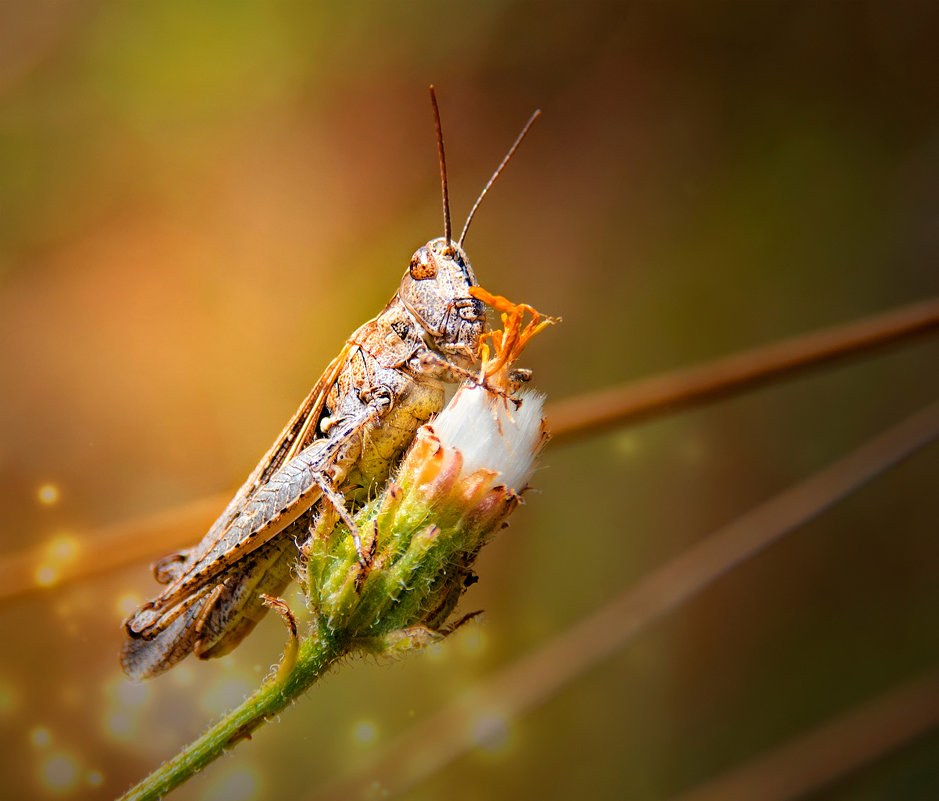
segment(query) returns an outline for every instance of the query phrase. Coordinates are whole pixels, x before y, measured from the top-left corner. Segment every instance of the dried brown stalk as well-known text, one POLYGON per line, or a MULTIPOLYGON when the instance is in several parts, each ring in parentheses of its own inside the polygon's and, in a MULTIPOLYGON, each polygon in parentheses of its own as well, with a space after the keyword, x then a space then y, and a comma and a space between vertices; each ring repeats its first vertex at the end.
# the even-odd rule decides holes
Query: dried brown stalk
POLYGON ((750 389, 769 381, 785 377, 838 360, 863 355, 875 349, 898 344, 939 329, 939 299, 932 299, 885 313, 740 353, 689 368, 677 370, 621 386, 579 396, 550 405, 547 409, 548 423, 555 442, 591 435, 605 428, 669 413, 750 389))
POLYGON ((747 762, 676 797, 672 801, 748 801, 759 798, 763 801, 787 801, 805 796, 922 735, 939 724, 939 672, 934 672, 889 690, 881 695, 747 762))

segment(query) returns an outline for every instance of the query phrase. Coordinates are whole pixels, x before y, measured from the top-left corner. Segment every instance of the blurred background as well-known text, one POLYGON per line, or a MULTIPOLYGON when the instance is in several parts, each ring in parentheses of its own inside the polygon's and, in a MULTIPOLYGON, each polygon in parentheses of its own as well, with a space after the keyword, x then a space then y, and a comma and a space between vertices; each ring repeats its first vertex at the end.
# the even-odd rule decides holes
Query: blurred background
MULTIPOLYGON (((455 229, 534 107, 545 112, 477 215, 466 246, 483 286, 565 320, 535 340, 525 358, 552 401, 851 320, 939 294, 939 7, 930 2, 692 2, 270 3, 5 0, 0 9, 0 561, 43 552, 32 591, 0 605, 0 795, 4 798, 113 798, 254 687, 282 652, 284 626, 271 615, 232 656, 208 664, 192 660, 141 686, 124 681, 117 660, 122 617, 156 590, 147 564, 166 548, 77 583, 58 583, 70 560, 105 558, 103 530, 236 489, 351 331, 383 308, 417 246, 442 233, 437 158, 426 84, 439 88, 455 229)), ((939 450, 934 444, 734 572, 522 716, 497 720, 494 734, 407 793, 413 799, 602 798, 665 800, 938 666, 939 450)), ((487 613, 441 645, 386 666, 363 658, 335 671, 287 714, 174 794, 178 799, 301 799, 361 766, 409 727, 573 624, 715 529, 820 469, 939 396, 939 341, 926 340, 691 411, 547 450, 527 503, 485 553, 463 608, 487 613)), ((818 799, 939 798, 939 732, 935 731, 812 794, 818 799)))

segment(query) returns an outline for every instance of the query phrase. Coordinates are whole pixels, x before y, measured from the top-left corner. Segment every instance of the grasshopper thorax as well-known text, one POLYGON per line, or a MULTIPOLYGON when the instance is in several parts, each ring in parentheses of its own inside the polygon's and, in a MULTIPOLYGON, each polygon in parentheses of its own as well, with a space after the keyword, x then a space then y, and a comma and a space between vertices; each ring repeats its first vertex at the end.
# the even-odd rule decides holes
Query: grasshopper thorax
POLYGON ((474 363, 480 337, 486 324, 484 304, 470 295, 469 288, 478 284, 468 258, 462 248, 443 236, 430 241, 415 252, 411 259, 408 271, 403 276, 398 294, 401 301, 429 337, 429 344, 459 366, 469 367, 474 363))

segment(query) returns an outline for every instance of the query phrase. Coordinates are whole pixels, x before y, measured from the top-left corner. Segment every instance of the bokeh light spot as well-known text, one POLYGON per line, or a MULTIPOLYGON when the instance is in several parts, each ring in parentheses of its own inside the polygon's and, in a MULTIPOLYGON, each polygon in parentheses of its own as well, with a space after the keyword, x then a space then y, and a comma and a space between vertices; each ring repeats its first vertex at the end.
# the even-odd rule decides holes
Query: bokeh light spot
POLYGON ((105 718, 104 725, 106 732, 110 738, 120 741, 126 741, 133 738, 136 728, 135 720, 133 716, 125 711, 115 711, 108 714, 105 718))
POLYGON ((79 776, 79 766, 77 761, 70 755, 61 752, 49 756, 42 762, 40 772, 41 782, 46 788, 58 792, 70 790, 77 784, 79 776))
POLYGON ((616 454, 622 459, 626 460, 636 457, 640 450, 639 441, 635 434, 631 432, 621 432, 612 437, 612 444, 616 454))
POLYGON ((56 583, 59 577, 59 573, 52 565, 46 564, 42 564, 36 569, 35 576, 35 580, 38 585, 44 587, 49 587, 56 583))
POLYGON ((47 553, 51 559, 60 563, 66 563, 72 561, 77 556, 79 549, 79 541, 74 535, 66 534, 61 534, 52 538, 47 544, 46 549, 47 553))
POLYGON ((53 483, 45 483, 38 488, 37 493, 37 497, 40 503, 47 506, 55 504, 59 499, 60 495, 59 490, 53 483))
POLYGON ((120 703, 128 707, 137 707, 142 706, 148 702, 152 694, 152 685, 140 682, 132 682, 126 679, 122 679, 118 681, 115 689, 116 695, 120 703))
POLYGON ((85 776, 85 783, 91 787, 100 787, 103 783, 103 774, 97 770, 89 770, 85 776))
POLYGON ((478 626, 466 627, 466 631, 461 631, 459 636, 456 641, 462 654, 469 656, 477 656, 483 653, 487 646, 487 639, 482 627, 478 626))
POLYGON ((185 664, 175 666, 169 674, 174 683, 180 687, 187 687, 192 685, 195 678, 195 674, 190 665, 185 664))
POLYGON ((129 592, 119 596, 116 602, 117 609, 122 619, 129 617, 141 604, 141 598, 139 595, 129 592))
POLYGON ((254 683, 248 678, 236 675, 221 679, 215 682, 203 696, 201 700, 201 708, 207 713, 214 716, 222 714, 242 702, 254 687, 254 683))
POLYGON ((260 796, 262 781, 259 771, 253 767, 242 765, 235 768, 218 780, 202 797, 203 801, 253 801, 260 796))
POLYGON ((356 742, 362 745, 370 745, 376 740, 378 733, 377 727, 372 721, 364 720, 355 725, 353 735, 356 742))
POLYGON ((438 642, 436 643, 430 643, 422 649, 425 658, 434 663, 441 663, 445 661, 447 654, 444 644, 438 642))
POLYGON ((36 727, 31 730, 29 734, 30 741, 35 747, 42 748, 48 746, 51 742, 51 733, 46 727, 36 727))
POLYGON ((510 721, 505 715, 498 712, 488 711, 477 716, 472 723, 472 738, 476 748, 489 754, 500 755, 508 751, 512 739, 510 721))

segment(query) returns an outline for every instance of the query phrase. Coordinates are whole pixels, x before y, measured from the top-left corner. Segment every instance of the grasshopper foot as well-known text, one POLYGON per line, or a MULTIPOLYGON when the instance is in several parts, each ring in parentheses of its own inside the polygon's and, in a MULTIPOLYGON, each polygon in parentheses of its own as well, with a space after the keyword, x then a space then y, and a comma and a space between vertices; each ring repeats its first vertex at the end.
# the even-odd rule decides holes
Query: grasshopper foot
POLYGON ((286 602, 282 599, 261 593, 259 597, 265 606, 277 612, 283 620, 288 630, 289 638, 281 661, 276 674, 276 680, 282 680, 291 672, 296 662, 299 646, 298 628, 296 618, 286 602))
POLYGON ((520 369, 513 371, 510 392, 489 382, 484 374, 471 371, 449 361, 439 354, 432 352, 428 352, 422 356, 421 361, 423 367, 427 369, 434 368, 443 368, 450 372, 453 376, 461 379, 475 386, 479 386, 511 403, 518 409, 521 402, 518 398, 514 398, 511 393, 516 390, 522 384, 530 380, 532 375, 531 371, 526 369, 520 369))
POLYGON ((372 568, 377 547, 378 533, 378 526, 377 521, 373 521, 372 529, 367 551, 363 555, 362 551, 358 550, 359 556, 359 568, 354 581, 354 587, 357 594, 361 592, 362 587, 372 568))

